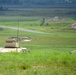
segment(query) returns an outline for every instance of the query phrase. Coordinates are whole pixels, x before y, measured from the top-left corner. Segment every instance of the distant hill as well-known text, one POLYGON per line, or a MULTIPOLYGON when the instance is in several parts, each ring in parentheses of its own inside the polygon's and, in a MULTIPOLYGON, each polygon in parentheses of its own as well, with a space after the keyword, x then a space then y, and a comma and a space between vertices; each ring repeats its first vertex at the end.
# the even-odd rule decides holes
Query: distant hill
POLYGON ((68 8, 72 7, 76 7, 76 0, 0 0, 0 4, 1 6, 4 5, 7 7, 8 6, 18 7, 16 6, 20 7, 70 7, 68 8))

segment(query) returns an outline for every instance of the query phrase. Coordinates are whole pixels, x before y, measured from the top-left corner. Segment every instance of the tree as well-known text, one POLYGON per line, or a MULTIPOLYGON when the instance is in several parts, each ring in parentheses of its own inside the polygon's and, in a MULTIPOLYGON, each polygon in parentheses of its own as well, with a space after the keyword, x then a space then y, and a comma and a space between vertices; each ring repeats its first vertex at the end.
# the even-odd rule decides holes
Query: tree
POLYGON ((40 26, 42 26, 45 22, 45 18, 43 18, 41 23, 40 26))
POLYGON ((5 11, 9 9, 2 6, 0 6, 0 11, 5 11))
POLYGON ((1 5, 0 7, 0 11, 3 11, 4 9, 1 5))

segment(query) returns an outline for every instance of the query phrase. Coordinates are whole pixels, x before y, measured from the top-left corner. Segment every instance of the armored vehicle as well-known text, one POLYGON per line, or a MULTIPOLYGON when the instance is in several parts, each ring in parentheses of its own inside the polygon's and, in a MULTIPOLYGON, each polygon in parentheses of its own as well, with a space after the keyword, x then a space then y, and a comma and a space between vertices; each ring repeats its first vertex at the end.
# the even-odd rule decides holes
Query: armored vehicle
POLYGON ((19 43, 15 40, 6 40, 5 43, 5 48, 19 48, 19 43))

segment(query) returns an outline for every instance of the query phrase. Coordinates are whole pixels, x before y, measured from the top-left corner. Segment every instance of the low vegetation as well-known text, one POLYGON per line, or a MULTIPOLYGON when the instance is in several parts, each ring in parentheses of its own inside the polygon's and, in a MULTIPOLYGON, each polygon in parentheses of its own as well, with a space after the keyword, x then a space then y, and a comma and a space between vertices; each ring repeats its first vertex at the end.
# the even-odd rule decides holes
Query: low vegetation
MULTIPOLYGON (((28 37, 32 40, 29 42, 19 41, 21 47, 26 47, 28 50, 28 52, 20 53, 12 53, 14 52, 8 53, 0 53, 0 74, 3 75, 36 75, 75 75, 76 73, 76 54, 71 54, 71 51, 76 50, 76 30, 71 28, 71 25, 75 23, 76 20, 72 18, 71 18, 67 20, 62 20, 62 21, 58 19, 59 20, 55 20, 51 21, 51 20, 47 18, 49 17, 45 17, 45 23, 44 21, 43 25, 40 25, 42 22, 43 17, 42 16, 32 17, 26 17, 20 16, 22 17, 16 16, 1 16, 0 19, 0 26, 8 26, 13 27, 18 27, 18 24, 20 28, 33 30, 35 31, 46 32, 42 34, 37 33, 29 32, 20 31, 19 29, 19 37, 28 37)), ((17 30, 15 30, 8 28, 3 28, 1 27, 0 30, 0 46, 3 47, 4 47, 4 41, 14 36, 17 36, 17 30)), ((55 18, 55 17, 56 16, 52 17, 55 18)))

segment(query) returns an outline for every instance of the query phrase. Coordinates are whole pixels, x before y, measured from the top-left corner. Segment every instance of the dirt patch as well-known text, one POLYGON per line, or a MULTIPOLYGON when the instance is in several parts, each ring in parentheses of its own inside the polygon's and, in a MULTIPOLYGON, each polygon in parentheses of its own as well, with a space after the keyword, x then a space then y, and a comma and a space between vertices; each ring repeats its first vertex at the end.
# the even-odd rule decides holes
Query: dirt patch
POLYGON ((75 23, 71 25, 71 28, 76 29, 76 23, 75 23))
POLYGON ((46 21, 63 21, 70 20, 70 18, 62 17, 57 16, 53 17, 50 17, 46 18, 46 21))
POLYGON ((32 66, 32 68, 37 69, 39 68, 44 69, 46 68, 46 66, 38 65, 36 66, 32 66))

